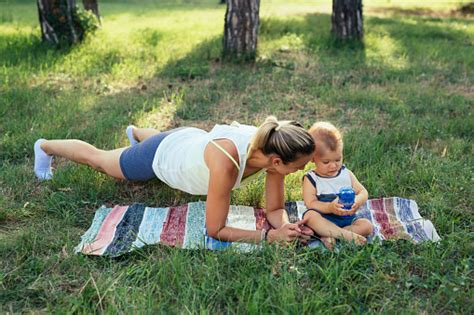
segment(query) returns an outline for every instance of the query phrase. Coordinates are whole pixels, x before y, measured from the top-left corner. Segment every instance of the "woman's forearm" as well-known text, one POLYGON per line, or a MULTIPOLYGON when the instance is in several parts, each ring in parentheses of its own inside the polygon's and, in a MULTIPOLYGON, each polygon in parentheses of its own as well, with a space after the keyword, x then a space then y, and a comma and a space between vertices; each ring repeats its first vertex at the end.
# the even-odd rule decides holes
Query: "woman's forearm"
POLYGON ((285 224, 289 223, 289 219, 287 213, 285 209, 277 209, 275 210, 267 211, 266 215, 267 219, 269 222, 274 228, 278 228, 285 224))
POLYGON ((260 230, 253 231, 251 230, 246 230, 227 226, 218 231, 217 235, 209 235, 212 237, 222 241, 234 242, 257 243, 261 242, 264 237, 265 233, 260 230))

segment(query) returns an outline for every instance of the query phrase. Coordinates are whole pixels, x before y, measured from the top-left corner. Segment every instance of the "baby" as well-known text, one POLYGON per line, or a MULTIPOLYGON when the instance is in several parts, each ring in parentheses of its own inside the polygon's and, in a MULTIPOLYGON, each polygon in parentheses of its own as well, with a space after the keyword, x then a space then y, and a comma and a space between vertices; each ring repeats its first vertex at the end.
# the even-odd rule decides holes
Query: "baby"
POLYGON ((303 182, 303 192, 304 202, 308 210, 303 214, 303 218, 308 218, 307 225, 321 236, 321 241, 331 250, 336 238, 340 238, 353 241, 357 244, 364 244, 367 236, 373 232, 373 226, 369 220, 362 218, 356 219, 355 214, 358 208, 368 200, 368 192, 351 171, 343 165, 343 146, 342 135, 335 126, 327 122, 318 122, 311 127, 309 132, 315 140, 316 150, 312 160, 317 167, 305 174, 303 182), (342 187, 352 188, 355 192, 355 201, 350 210, 343 209, 343 205, 339 203, 338 193, 342 187))

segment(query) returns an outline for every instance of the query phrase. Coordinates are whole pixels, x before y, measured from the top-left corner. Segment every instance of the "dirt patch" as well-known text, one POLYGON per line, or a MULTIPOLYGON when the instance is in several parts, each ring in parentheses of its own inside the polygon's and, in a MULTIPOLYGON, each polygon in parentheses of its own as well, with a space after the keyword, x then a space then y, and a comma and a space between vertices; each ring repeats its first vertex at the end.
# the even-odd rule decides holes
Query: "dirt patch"
POLYGON ((469 99, 474 99, 474 86, 464 85, 457 85, 451 84, 446 86, 446 91, 451 94, 461 95, 469 99))

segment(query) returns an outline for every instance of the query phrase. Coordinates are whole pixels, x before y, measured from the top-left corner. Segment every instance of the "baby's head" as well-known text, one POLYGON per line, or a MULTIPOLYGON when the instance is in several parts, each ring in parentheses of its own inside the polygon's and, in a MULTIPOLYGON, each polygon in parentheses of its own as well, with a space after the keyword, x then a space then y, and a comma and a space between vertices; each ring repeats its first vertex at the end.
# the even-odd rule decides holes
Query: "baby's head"
POLYGON ((343 142, 341 133, 334 125, 328 122, 317 122, 308 130, 314 139, 316 146, 315 153, 312 160, 316 165, 316 171, 323 176, 333 176, 337 175, 342 166, 343 154, 343 142))

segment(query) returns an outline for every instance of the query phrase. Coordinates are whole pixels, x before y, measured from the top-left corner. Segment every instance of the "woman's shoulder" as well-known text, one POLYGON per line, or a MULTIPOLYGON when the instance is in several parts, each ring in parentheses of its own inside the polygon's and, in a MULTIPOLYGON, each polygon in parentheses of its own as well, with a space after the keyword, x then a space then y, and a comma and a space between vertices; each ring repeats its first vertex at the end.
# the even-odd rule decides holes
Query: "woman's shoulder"
POLYGON ((239 162, 239 158, 238 151, 235 145, 231 140, 225 139, 218 139, 214 140, 207 145, 204 152, 204 156, 206 163, 211 170, 211 168, 226 171, 231 171, 236 170, 238 174, 237 166, 239 162), (233 160, 230 158, 232 156, 233 160))

